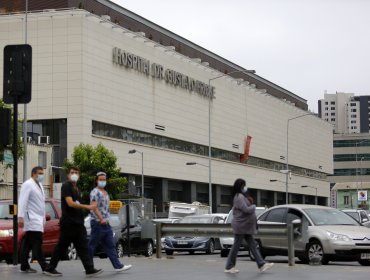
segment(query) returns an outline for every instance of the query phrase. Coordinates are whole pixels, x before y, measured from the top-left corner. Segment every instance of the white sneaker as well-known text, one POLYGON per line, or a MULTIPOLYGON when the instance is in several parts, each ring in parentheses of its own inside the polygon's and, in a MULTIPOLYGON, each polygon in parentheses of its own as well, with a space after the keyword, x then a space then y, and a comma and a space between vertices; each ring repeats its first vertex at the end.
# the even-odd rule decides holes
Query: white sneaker
POLYGON ((260 272, 263 272, 267 270, 273 266, 275 264, 273 263, 266 263, 261 267, 260 268, 260 272))
POLYGON ((130 263, 129 265, 125 265, 121 268, 117 269, 114 270, 117 272, 121 272, 126 271, 132 268, 132 266, 130 263))
POLYGON ((229 269, 225 269, 224 271, 225 273, 229 273, 234 274, 239 272, 239 270, 234 267, 233 267, 229 269))

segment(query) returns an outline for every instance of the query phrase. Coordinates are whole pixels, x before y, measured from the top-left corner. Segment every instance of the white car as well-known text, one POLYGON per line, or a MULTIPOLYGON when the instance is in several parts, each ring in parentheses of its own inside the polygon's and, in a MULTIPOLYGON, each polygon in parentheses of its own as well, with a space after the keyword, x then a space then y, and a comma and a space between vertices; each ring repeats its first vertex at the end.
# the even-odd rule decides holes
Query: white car
MULTIPOLYGON (((234 238, 232 237, 223 237, 221 238, 220 239, 220 245, 221 249, 220 254, 221 257, 227 257, 230 250, 234 242, 234 238)), ((257 218, 268 209, 265 207, 256 207, 256 214, 257 218)), ((229 214, 228 214, 226 219, 225 222, 226 223, 230 224, 233 218, 232 210, 230 210, 229 214)), ((248 250, 248 246, 244 239, 242 242, 242 243, 241 247, 239 251, 243 251, 248 250)))

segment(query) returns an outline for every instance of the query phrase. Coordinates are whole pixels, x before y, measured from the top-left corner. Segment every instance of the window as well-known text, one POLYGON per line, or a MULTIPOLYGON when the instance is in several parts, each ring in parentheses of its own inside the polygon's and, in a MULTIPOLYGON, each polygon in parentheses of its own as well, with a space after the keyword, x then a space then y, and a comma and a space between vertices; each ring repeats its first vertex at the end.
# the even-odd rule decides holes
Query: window
POLYGON ((351 115, 351 118, 356 118, 357 116, 358 115, 355 114, 351 115))
POLYGON ((328 116, 328 113, 325 113, 325 116, 328 116))
POLYGON ((328 107, 325 107, 325 111, 329 110, 328 109, 328 107))
POLYGON ((272 222, 278 222, 282 223, 287 209, 285 208, 278 208, 270 211, 269 212, 265 220, 265 221, 272 222))
POLYGON ((335 101, 331 101, 331 105, 335 105, 335 101))
POLYGON ((325 102, 325 105, 328 105, 328 102, 325 102))
POLYGON ((39 151, 38 154, 38 165, 46 169, 47 167, 47 153, 43 151, 39 151))
POLYGON ((343 197, 344 201, 344 205, 349 205, 350 204, 349 201, 349 196, 345 196, 343 197))
POLYGON ((331 121, 335 121, 336 119, 335 118, 331 118, 331 121))
POLYGON ((357 112, 357 110, 355 109, 351 109, 351 112, 357 112))
POLYGON ((335 107, 331 107, 331 110, 335 110, 335 107))
POLYGON ((351 120, 351 124, 355 124, 356 122, 356 120, 351 120))
POLYGON ((332 111, 331 116, 335 116, 335 112, 333 112, 332 111))
POLYGON ((52 220, 54 219, 57 219, 57 217, 54 209, 51 203, 52 202, 45 202, 45 214, 51 215, 50 216, 52 220))
POLYGON ((350 105, 351 107, 356 106, 356 103, 351 103, 350 105))

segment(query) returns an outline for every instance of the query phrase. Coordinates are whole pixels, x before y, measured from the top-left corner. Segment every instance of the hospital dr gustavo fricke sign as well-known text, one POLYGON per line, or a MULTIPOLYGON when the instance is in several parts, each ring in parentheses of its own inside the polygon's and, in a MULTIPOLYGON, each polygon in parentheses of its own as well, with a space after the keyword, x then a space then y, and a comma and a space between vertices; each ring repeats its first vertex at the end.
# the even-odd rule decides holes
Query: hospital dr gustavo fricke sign
POLYGON ((152 63, 148 60, 139 56, 132 54, 120 49, 121 48, 113 47, 113 63, 128 68, 130 68, 146 75, 147 76, 151 76, 156 79, 162 80, 164 79, 168 84, 188 90, 191 92, 196 92, 202 96, 214 99, 215 97, 215 89, 212 85, 211 87, 205 83, 194 79, 188 76, 178 72, 170 69, 166 69, 161 65, 156 63, 152 63))

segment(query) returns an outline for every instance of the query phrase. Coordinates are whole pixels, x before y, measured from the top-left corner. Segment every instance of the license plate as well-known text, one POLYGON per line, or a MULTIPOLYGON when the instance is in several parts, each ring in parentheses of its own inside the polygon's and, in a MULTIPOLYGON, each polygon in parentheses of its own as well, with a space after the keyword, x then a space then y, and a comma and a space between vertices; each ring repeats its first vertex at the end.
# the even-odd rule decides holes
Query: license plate
POLYGON ((370 259, 370 253, 361 253, 361 259, 370 259))
POLYGON ((186 241, 177 241, 177 244, 182 245, 186 245, 189 243, 186 241))

